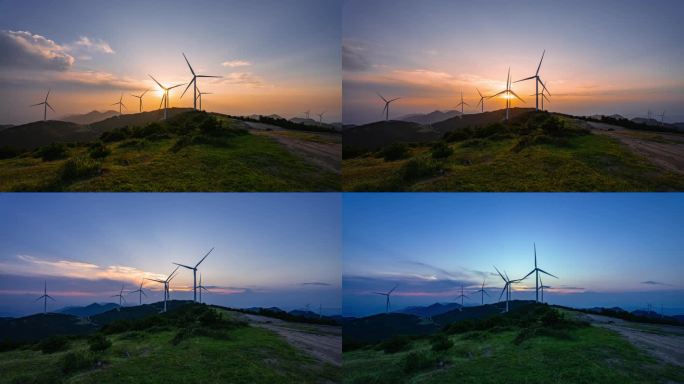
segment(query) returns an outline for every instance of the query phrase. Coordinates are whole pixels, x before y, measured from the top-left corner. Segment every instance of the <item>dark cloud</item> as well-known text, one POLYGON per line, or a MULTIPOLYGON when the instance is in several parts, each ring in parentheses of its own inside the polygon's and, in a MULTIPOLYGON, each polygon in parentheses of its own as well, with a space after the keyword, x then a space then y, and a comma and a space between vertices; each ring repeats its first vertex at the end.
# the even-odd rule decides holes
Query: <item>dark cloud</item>
POLYGON ((647 280, 649 281, 645 281, 641 282, 641 284, 652 285, 662 285, 666 286, 670 284, 655 281, 647 280))
POLYGON ((0 32, 0 66, 5 67, 28 69, 44 69, 60 71, 66 70, 72 66, 75 58, 66 52, 67 48, 58 44, 53 41, 42 36, 25 31, 6 31, 4 30, 0 32))
POLYGON ((371 66, 370 62, 365 55, 365 49, 363 46, 354 44, 347 42, 343 42, 342 47, 342 66, 343 70, 352 71, 363 71, 369 69, 371 66))
POLYGON ((305 282, 300 284, 304 286, 310 286, 308 285, 315 286, 328 286, 332 285, 327 283, 321 282, 305 282))

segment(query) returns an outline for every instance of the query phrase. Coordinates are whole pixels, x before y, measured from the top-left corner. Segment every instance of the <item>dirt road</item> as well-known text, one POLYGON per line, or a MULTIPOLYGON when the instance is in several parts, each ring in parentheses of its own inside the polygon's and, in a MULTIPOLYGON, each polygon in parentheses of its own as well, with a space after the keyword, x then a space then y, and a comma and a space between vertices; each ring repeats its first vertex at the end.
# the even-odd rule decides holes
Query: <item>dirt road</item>
POLYGON ((277 333, 283 337, 291 344, 320 361, 332 364, 340 367, 342 363, 342 328, 339 326, 332 326, 301 323, 293 323, 273 318, 249 314, 237 313, 236 311, 235 315, 249 322, 250 324, 268 329, 277 333))
POLYGON ((681 366, 684 366, 684 327, 671 326, 656 324, 649 324, 635 323, 615 318, 591 314, 582 314, 579 316, 595 325, 615 331, 623 336, 636 346, 648 352, 657 358, 666 362, 681 366))
POLYGON ((633 151, 661 167, 677 173, 684 174, 684 134, 674 133, 653 132, 629 130, 622 127, 608 124, 593 122, 587 122, 588 127, 595 133, 605 135, 614 138, 618 140, 627 146, 633 151))

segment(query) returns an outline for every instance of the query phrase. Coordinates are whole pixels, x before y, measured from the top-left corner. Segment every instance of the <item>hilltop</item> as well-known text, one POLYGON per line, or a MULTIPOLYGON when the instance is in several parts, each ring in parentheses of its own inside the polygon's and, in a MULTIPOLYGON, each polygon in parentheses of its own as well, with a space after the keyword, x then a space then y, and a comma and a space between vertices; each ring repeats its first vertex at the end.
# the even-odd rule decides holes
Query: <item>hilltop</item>
POLYGON ((109 110, 102 112, 96 111, 98 110, 94 110, 85 114, 80 114, 68 115, 60 119, 63 121, 71 122, 76 124, 85 125, 91 124, 118 115, 118 112, 113 110, 109 110))
POLYGON ((455 110, 443 111, 436 110, 426 114, 409 114, 400 117, 396 120, 412 122, 420 124, 432 124, 456 117, 460 116, 461 112, 455 110))

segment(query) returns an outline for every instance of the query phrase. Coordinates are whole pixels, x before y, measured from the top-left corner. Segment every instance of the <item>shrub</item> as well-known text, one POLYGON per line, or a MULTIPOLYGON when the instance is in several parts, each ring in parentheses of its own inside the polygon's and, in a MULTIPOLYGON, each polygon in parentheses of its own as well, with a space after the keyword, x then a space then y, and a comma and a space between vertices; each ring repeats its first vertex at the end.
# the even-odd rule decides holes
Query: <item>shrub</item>
POLYGON ((68 155, 68 148, 65 144, 61 143, 52 143, 52 144, 42 147, 37 150, 37 155, 42 158, 43 161, 50 161, 62 159, 66 158, 68 155))
POLYGON ((7 159, 15 157, 23 153, 25 151, 14 147, 5 145, 6 146, 0 146, 0 159, 7 159))
POLYGON ((404 350, 408 347, 410 343, 410 338, 403 336, 396 336, 386 341, 382 342, 379 346, 386 354, 396 353, 404 350))
POLYGON ((434 367, 436 365, 437 359, 432 355, 427 353, 411 352, 405 356, 401 359, 400 363, 405 373, 411 373, 416 372, 434 367))
POLYGON ((406 181, 411 181, 435 175, 438 170, 437 166, 428 161, 416 158, 409 161, 404 165, 401 169, 402 178, 406 181))
POLYGON ((103 351, 112 346, 112 342, 103 335, 98 333, 91 337, 88 341, 89 346, 90 350, 94 352, 103 351))
POLYGON ((471 138, 473 134, 473 129, 469 126, 464 128, 445 133, 443 137, 445 141, 450 142, 456 142, 465 140, 471 138))
POLYGON ((141 139, 133 138, 135 139, 130 139, 123 141, 120 145, 121 148, 141 148, 145 147, 147 143, 145 139, 141 139))
POLYGON ((121 141, 127 138, 131 135, 131 129, 127 126, 125 127, 119 128, 109 131, 105 132, 100 135, 100 140, 106 143, 121 141))
POLYGON ((44 340, 40 342, 38 346, 40 350, 44 353, 49 354, 65 350, 68 346, 69 342, 67 338, 63 336, 54 336, 44 340))
POLYGON ((65 355, 61 360, 61 367, 63 372, 68 374, 93 367, 97 361, 92 354, 85 352, 80 351, 76 352, 70 352, 65 355))
POLYGON ((409 157, 409 148, 407 144, 401 143, 396 143, 382 149, 379 154, 383 157, 385 161, 394 161, 407 158, 409 157))
POLYGON ((433 351, 444 351, 449 349, 453 346, 453 342, 444 334, 443 333, 439 333, 432 338, 431 342, 433 351))
POLYGON ((171 147, 170 151, 175 153, 179 151, 185 147, 191 145, 193 141, 193 136, 189 136, 185 135, 187 136, 182 136, 176 140, 176 141, 172 147, 171 147))
POLYGON ((90 151, 89 153, 91 158, 96 159, 100 159, 104 158, 110 154, 111 154, 111 150, 105 145, 101 142, 98 142, 92 145, 91 146, 90 151))
POLYGON ((73 158, 67 161, 62 168, 61 177, 62 181, 69 181, 92 176, 99 174, 101 169, 101 163, 98 161, 86 156, 78 156, 80 157, 73 158))
POLYGON ((453 154, 453 150, 452 149, 448 144, 443 141, 439 141, 432 149, 432 158, 437 159, 442 158, 446 158, 453 154))

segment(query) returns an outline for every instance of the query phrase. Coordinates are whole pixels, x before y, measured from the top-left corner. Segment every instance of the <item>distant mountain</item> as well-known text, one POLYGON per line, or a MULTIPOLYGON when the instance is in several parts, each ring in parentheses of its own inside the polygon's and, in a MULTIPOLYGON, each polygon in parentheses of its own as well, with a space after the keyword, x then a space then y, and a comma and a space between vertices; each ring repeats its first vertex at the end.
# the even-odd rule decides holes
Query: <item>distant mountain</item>
POLYGON ((319 314, 309 310, 293 310, 288 312, 290 315, 303 317, 308 318, 319 318, 319 314))
MULTIPOLYGON (((438 315, 432 317, 433 321, 441 325, 452 324, 450 323, 472 319, 485 319, 502 313, 505 308, 505 302, 500 302, 502 303, 488 304, 471 307, 463 307, 462 310, 454 310, 438 315)), ((533 301, 515 300, 509 301, 509 310, 512 310, 526 306, 534 303, 533 301)))
POLYGON ((631 121, 636 123, 650 125, 658 125, 662 124, 658 120, 650 118, 636 117, 637 118, 632 118, 631 121))
POLYGON ((448 303, 446 304, 436 303, 429 306, 414 306, 405 308, 396 312, 401 313, 411 314, 422 317, 430 317, 442 314, 453 310, 457 310, 461 308, 461 305, 457 303, 448 303))
POLYGON ((430 334, 438 330, 439 326, 433 322, 421 318, 415 315, 399 313, 391 313, 387 314, 381 314, 350 320, 343 323, 343 332, 345 344, 364 343, 372 343, 388 339, 397 335, 423 335, 430 334))
POLYGON ((287 312, 277 307, 271 307, 267 308, 261 307, 251 307, 244 310, 257 313, 263 310, 282 313, 287 313, 287 312))
POLYGON ((596 114, 598 115, 591 115, 590 118, 600 120, 604 117, 607 117, 615 119, 626 119, 626 118, 618 114, 608 115, 600 115, 596 114))
POLYGON ((311 125, 319 125, 319 122, 315 120, 310 118, 305 118, 296 117, 289 119, 289 121, 300 124, 311 125))
POLYGON ((110 310, 115 309, 119 307, 119 305, 114 303, 105 303, 103 304, 93 303, 85 307, 81 306, 76 306, 66 307, 61 309, 55 312, 66 314, 82 317, 86 317, 95 315, 106 312, 110 310))
POLYGON ((85 125, 94 123, 118 115, 118 111, 110 110, 102 112, 95 110, 85 114, 78 114, 65 116, 60 120, 64 121, 71 122, 76 124, 85 125))
POLYGON ((427 114, 411 114, 407 115, 397 118, 397 120, 412 122, 420 124, 431 124, 443 121, 451 118, 460 116, 462 114, 460 112, 455 110, 451 110, 443 112, 438 110, 436 110, 427 114))
POLYGON ((81 335, 94 332, 97 328, 97 326, 76 316, 56 313, 48 313, 46 314, 39 314, 18 318, 0 320, 0 340, 23 341, 36 341, 48 337, 58 335, 81 335))

